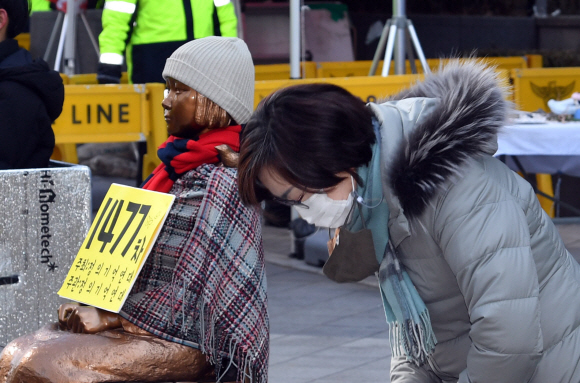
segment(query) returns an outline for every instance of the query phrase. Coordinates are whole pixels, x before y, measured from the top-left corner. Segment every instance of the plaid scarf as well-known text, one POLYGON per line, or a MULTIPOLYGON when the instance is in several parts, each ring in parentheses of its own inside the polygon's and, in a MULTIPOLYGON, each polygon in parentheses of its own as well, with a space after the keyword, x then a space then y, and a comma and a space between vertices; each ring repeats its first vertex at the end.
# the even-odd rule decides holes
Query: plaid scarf
POLYGON ((248 376, 255 383, 266 383, 269 352, 269 323, 267 311, 266 279, 261 234, 260 216, 256 209, 245 207, 239 200, 235 169, 206 164, 184 174, 176 181, 170 192, 177 196, 172 209, 120 315, 138 326, 164 339, 200 349, 215 366, 218 379, 231 365, 237 368, 239 382, 248 376))
POLYGON ((143 183, 143 188, 145 189, 168 193, 176 180, 183 174, 204 164, 212 164, 220 162, 219 153, 214 147, 223 144, 228 144, 235 152, 239 151, 239 137, 241 130, 240 125, 214 129, 199 136, 198 140, 180 138, 173 136, 169 136, 168 140, 161 145, 158 150, 158 156, 162 162, 143 183))
POLYGON ((372 158, 368 165, 358 168, 357 172, 364 182, 363 186, 358 187, 357 194, 365 203, 360 206, 363 214, 354 216, 352 221, 347 225, 349 230, 358 231, 366 227, 370 228, 372 232, 376 258, 380 265, 379 272, 379 278, 380 290, 386 317, 390 331, 390 342, 392 355, 396 357, 404 356, 407 361, 411 361, 417 365, 423 364, 434 351, 437 341, 431 325, 429 312, 403 266, 399 262, 396 252, 389 240, 388 226, 389 208, 383 196, 383 186, 381 180, 381 155, 380 150, 381 134, 379 122, 373 118, 373 125, 377 139, 372 148, 372 158), (361 222, 364 215, 365 223, 361 222))

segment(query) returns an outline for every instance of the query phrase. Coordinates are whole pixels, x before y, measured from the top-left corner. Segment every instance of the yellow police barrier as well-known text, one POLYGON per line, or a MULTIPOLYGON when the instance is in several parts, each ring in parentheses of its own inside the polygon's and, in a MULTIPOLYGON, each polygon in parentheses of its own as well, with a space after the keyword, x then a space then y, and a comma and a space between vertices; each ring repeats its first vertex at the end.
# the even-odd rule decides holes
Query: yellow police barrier
POLYGON ((19 46, 27 50, 30 50, 30 41, 31 41, 29 33, 22 33, 18 35, 14 38, 17 40, 19 46))
MULTIPOLYGON (((269 65, 255 65, 255 81, 278 80, 286 80, 290 78, 290 64, 273 64, 269 65)), ((90 73, 88 74, 78 74, 69 76, 69 84, 83 85, 88 84, 98 84, 97 80, 96 73, 90 73)), ((316 68, 316 63, 312 62, 303 62, 301 65, 301 70, 304 78, 313 78, 317 77, 316 68)), ((123 71, 120 84, 129 84, 127 72, 123 71)))
POLYGON ((168 136, 167 130, 167 126, 164 115, 164 109, 161 105, 164 99, 165 84, 158 84, 147 84, 149 92, 149 118, 150 126, 149 137, 147 140, 147 152, 143 158, 143 177, 147 177, 161 162, 157 155, 157 150, 160 145, 167 140, 168 136))
MULTIPOLYGON (((366 60, 361 61, 341 62, 317 62, 317 77, 320 78, 347 77, 357 77, 368 76, 370 70, 372 65, 372 61, 366 60)), ((435 60, 427 60, 428 66, 433 70, 439 67, 439 59, 435 60)), ((382 72, 384 62, 381 60, 377 68, 376 75, 380 76, 382 72)), ((423 73, 423 69, 420 64, 419 60, 415 60, 418 73, 423 73)), ((406 62, 406 73, 412 73, 409 59, 406 62)), ((394 65, 392 61, 389 74, 394 74, 394 65)))
MULTIPOLYGON (((69 84, 74 85, 94 85, 98 84, 97 77, 97 73, 91 73, 89 74, 78 74, 69 76, 69 84)), ((127 72, 123 72, 120 81, 121 84, 128 84, 128 76, 127 72)))
MULTIPOLYGON (((536 174, 536 186, 538 190, 544 193, 553 198, 554 196, 552 180, 552 176, 549 174, 536 174)), ((553 219, 555 215, 554 208, 554 201, 541 195, 537 194, 537 197, 543 210, 553 219)))
POLYGON ((381 77, 370 77, 366 76, 362 77, 330 78, 318 78, 312 79, 290 80, 258 81, 255 83, 254 106, 255 108, 263 98, 276 90, 292 85, 312 83, 331 83, 343 87, 356 96, 360 97, 364 102, 375 102, 381 99, 397 93, 405 88, 422 79, 423 75, 397 75, 399 76, 381 77))
MULTIPOLYGON (((72 163, 77 163, 78 159, 76 153, 76 144, 56 144, 52 154, 51 159, 59 161, 64 161, 72 163)), ((69 85, 69 78, 66 74, 60 73, 64 85, 69 85)))
MULTIPOLYGON (((353 77, 336 77, 309 79, 291 80, 256 81, 255 86, 254 103, 255 108, 263 98, 278 89, 292 85, 312 83, 331 83, 343 87, 366 102, 375 102, 389 96, 393 95, 419 81, 423 79, 423 75, 410 74, 408 75, 401 75, 384 77, 376 76, 371 77, 367 76, 353 77)), ((509 71, 505 70, 498 70, 500 80, 501 80, 506 88, 510 89, 509 71)), ((510 93, 507 98, 512 98, 510 93)))
MULTIPOLYGON (((268 65, 255 65, 255 81, 281 80, 286 80, 290 78, 290 64, 272 64, 268 65)), ((301 62, 301 73, 304 78, 313 78, 317 77, 316 63, 312 62, 301 62)))
MULTIPOLYGON (((147 141, 147 152, 143 160, 143 176, 149 175, 160 162, 156 155, 157 147, 167 139, 166 125, 161 105, 165 84, 146 84, 144 85, 65 85, 65 101, 62 114, 53 125, 57 146, 54 157, 69 162, 78 163, 75 144, 94 142, 116 142, 147 141)), ((329 82, 343 87, 365 101, 375 101, 396 93, 422 78, 419 74, 387 77, 374 77, 316 79, 260 81, 256 82, 255 97, 255 106, 263 98, 275 90, 285 86, 302 83, 315 82, 320 83, 329 82)))
POLYGON ((514 100, 519 110, 527 111, 535 111, 541 108, 545 111, 549 111, 547 101, 551 99, 562 100, 570 97, 572 93, 580 88, 580 67, 572 67, 570 68, 546 68, 518 69, 512 70, 511 75, 513 80, 514 92, 514 100))
MULTIPOLYGON (((167 139, 166 125, 161 105, 165 84, 147 84, 143 85, 65 85, 65 101, 62 114, 53 126, 57 144, 54 157, 69 162, 77 163, 76 144, 91 142, 114 142, 147 141, 147 151, 143 159, 143 176, 149 175, 160 162, 157 156, 157 147, 167 139)), ((398 75, 400 76, 380 77, 316 78, 297 80, 256 81, 255 85, 254 108, 265 97, 271 93, 286 86, 309 83, 330 83, 343 87, 366 102, 374 102, 397 93, 423 78, 423 75, 398 75)), ((538 187, 543 191, 553 196, 550 178, 538 178, 538 187)), ((506 83, 509 79, 507 70, 499 70, 500 76, 506 83)), ((545 199, 542 205, 547 212, 551 213, 551 202, 545 199)), ((69 81, 69 77, 63 76, 63 81, 69 81)))
MULTIPOLYGON (((373 102, 378 101, 382 98, 390 96, 408 87, 417 81, 422 80, 423 75, 398 75, 400 76, 378 77, 359 77, 311 79, 278 81, 259 81, 255 83, 254 108, 258 105, 261 100, 276 90, 292 85, 312 83, 331 83, 342 87, 348 90, 355 95, 368 102, 373 102)), ((553 192, 551 176, 546 174, 537 174, 537 186, 539 190, 553 197, 553 192)), ((550 217, 554 217, 553 204, 550 200, 544 197, 538 196, 540 202, 542 207, 550 217)), ((499 77, 503 82, 506 87, 510 88, 509 70, 505 69, 498 70, 499 77)), ((507 98, 512 98, 509 94, 507 98)))
MULTIPOLYGON (((360 77, 367 76, 371 67, 372 61, 354 61, 350 62, 301 62, 301 74, 306 78, 351 77, 360 77)), ((479 59, 492 65, 497 65, 499 70, 504 69, 510 70, 516 68, 527 68, 532 65, 541 67, 542 56, 538 55, 530 55, 519 57, 494 57, 479 59)), ((286 80, 290 78, 290 64, 271 64, 269 65, 255 65, 255 81, 286 80)), ((97 84, 96 73, 89 74, 79 74, 69 76, 69 84, 97 84)), ((436 71, 442 64, 446 63, 451 59, 428 59, 427 62, 432 71, 436 71)), ((128 79, 127 73, 123 72, 121 79, 121 84, 128 84, 128 79)), ((416 61, 416 67, 419 73, 423 73, 423 69, 418 59, 416 61)), ((382 71, 383 61, 380 61, 377 71, 377 75, 380 75, 382 71)), ((411 67, 408 59, 406 62, 406 72, 411 74, 411 67)), ((390 74, 394 74, 394 64, 392 64, 390 70, 390 74)))
POLYGON ((510 74, 511 74, 510 70, 497 68, 495 71, 497 72, 500 83, 503 86, 507 93, 506 95, 506 99, 512 102, 513 102, 513 87, 511 83, 511 81, 510 74))
POLYGON ((542 55, 536 54, 528 54, 530 55, 525 55, 528 66, 528 68, 542 68, 543 66, 543 59, 542 55))
POLYGON ((157 147, 167 139, 166 125, 161 104, 163 97, 164 84, 141 84, 137 85, 65 85, 65 100, 61 116, 55 121, 53 128, 58 150, 64 148, 64 152, 59 153, 62 159, 68 162, 78 162, 73 144, 84 143, 146 141, 148 151, 143 160, 143 175, 149 174, 159 162, 156 153, 157 147))
MULTIPOLYGON (((321 78, 336 77, 345 77, 368 76, 373 61, 353 61, 351 62, 321 62, 317 63, 317 77, 321 78)), ((432 71, 437 71, 441 65, 444 65, 454 60, 459 60, 463 61, 470 60, 475 60, 480 61, 492 66, 496 66, 498 70, 511 70, 517 68, 528 68, 528 59, 524 56, 514 56, 512 57, 492 57, 468 59, 427 59, 427 64, 432 71)), ((418 73, 423 73, 423 68, 419 60, 415 60, 415 65, 418 73)), ((380 61, 375 75, 381 75, 384 62, 380 61)), ((411 68, 410 61, 406 59, 406 73, 411 73, 411 68)), ((394 74, 394 64, 392 61, 389 71, 390 75, 394 74)), ((534 58, 534 64, 537 64, 537 58, 534 58)))
POLYGON ((501 70, 524 69, 528 68, 528 60, 526 56, 513 56, 509 57, 489 57, 479 58, 476 60, 480 60, 489 65, 494 66, 501 70))

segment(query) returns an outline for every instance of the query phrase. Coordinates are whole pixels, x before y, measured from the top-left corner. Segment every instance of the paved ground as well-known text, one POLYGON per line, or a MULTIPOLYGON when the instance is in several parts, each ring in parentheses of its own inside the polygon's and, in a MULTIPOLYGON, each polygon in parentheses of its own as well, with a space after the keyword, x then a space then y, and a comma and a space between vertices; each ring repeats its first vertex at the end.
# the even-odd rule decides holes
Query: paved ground
MULTIPOLYGON (((264 226, 264 245, 266 254, 271 331, 270 381, 274 383, 286 383, 329 382, 338 383, 367 382, 389 383, 390 353, 388 339, 388 330, 375 281, 369 280, 355 284, 335 284, 322 275, 320 268, 309 266, 302 261, 289 258, 290 248, 290 235, 288 230, 264 226)), ((569 251, 580 261, 580 225, 557 225, 569 251)))
MULTIPOLYGON (((371 277, 358 284, 338 284, 330 281, 322 273, 321 268, 307 265, 304 261, 289 258, 291 239, 289 230, 264 226, 263 231, 267 270, 271 334, 270 381, 274 383, 344 383, 360 382, 371 383, 389 383, 390 351, 388 339, 388 331, 375 277, 371 277)), ((560 224, 558 228, 569 250, 580 262, 580 224, 560 224)), ((97 208, 108 187, 108 181, 95 177, 93 203, 97 208)), ((133 185, 133 180, 114 179, 115 182, 133 185)))
POLYGON ((271 338, 270 381, 275 383, 338 382, 388 382, 390 359, 388 331, 381 302, 377 288, 363 284, 338 284, 330 281, 320 272, 320 268, 308 266, 302 261, 288 258, 290 251, 290 239, 288 230, 264 227, 264 243, 266 252, 271 338))

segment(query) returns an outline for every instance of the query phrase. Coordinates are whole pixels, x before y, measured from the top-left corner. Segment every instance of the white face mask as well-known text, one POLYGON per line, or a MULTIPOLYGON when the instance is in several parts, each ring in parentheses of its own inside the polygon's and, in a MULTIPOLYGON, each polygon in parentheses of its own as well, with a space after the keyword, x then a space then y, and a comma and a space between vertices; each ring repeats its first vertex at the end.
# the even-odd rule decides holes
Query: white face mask
MULTIPOLYGON (((307 208, 296 206, 296 208, 301 217, 309 223, 320 227, 337 228, 344 225, 353 204, 353 193, 349 193, 347 200, 333 200, 325 193, 318 194, 314 194, 304 201, 301 202, 309 207, 307 208)), ((351 175, 352 188, 354 193, 354 181, 351 175)))

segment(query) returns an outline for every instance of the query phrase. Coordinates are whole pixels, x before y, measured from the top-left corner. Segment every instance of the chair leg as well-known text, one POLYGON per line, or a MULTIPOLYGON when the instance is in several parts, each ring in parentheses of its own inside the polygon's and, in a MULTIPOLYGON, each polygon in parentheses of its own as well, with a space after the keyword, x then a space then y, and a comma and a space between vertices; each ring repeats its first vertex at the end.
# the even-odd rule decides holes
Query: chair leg
MULTIPOLYGON (((537 189, 540 191, 554 198, 554 193, 551 175, 549 174, 536 174, 537 189)), ((551 218, 554 218, 554 202, 548 198, 538 195, 539 201, 542 207, 551 218)))

